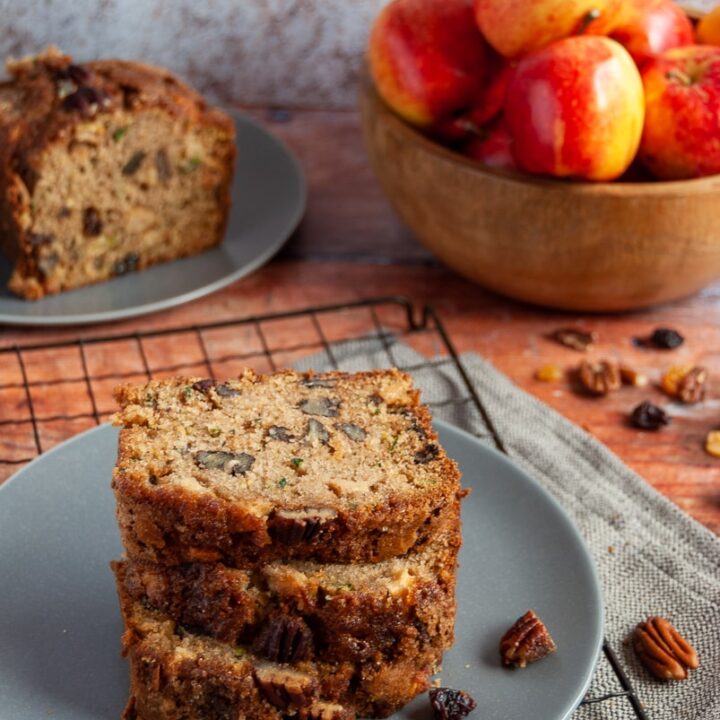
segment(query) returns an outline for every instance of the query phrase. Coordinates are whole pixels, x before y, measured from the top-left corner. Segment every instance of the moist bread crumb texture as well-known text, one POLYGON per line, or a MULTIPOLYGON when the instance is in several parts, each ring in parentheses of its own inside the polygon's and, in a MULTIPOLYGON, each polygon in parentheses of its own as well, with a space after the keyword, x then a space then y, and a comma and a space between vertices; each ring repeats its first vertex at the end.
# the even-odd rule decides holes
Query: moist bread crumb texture
POLYGON ((279 372, 265 377, 248 370, 238 379, 219 382, 202 378, 177 378, 118 388, 115 423, 121 426, 118 460, 113 480, 126 559, 114 564, 125 624, 124 649, 130 660, 132 683, 126 717, 147 720, 298 717, 336 720, 355 716, 386 717, 424 689, 453 638, 457 554, 461 543, 459 471, 438 443, 428 412, 407 374, 390 370, 355 374, 279 372))
POLYGON ((76 65, 70 57, 51 48, 40 55, 7 64, 11 80, 0 84, 0 237, 3 249, 15 264, 8 288, 27 299, 38 299, 46 295, 91 284, 208 249, 221 241, 227 220, 235 152, 234 125, 228 115, 207 105, 201 96, 163 69, 124 60, 101 60, 76 65))

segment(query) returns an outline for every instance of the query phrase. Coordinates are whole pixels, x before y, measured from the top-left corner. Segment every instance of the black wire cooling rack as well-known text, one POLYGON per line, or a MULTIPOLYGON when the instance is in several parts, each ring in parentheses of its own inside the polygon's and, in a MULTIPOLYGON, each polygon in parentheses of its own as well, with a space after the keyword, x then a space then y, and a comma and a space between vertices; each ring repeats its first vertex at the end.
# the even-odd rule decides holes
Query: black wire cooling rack
MULTIPOLYGON (((454 364, 467 393, 442 403, 474 404, 482 417, 498 450, 507 452, 438 314, 431 307, 417 307, 404 297, 382 297, 353 302, 166 329, 16 346, 0 349, 0 480, 62 440, 106 420, 114 409, 112 389, 117 383, 178 374, 209 376, 215 378, 230 377, 248 366, 258 371, 276 371, 316 352, 324 352, 330 365, 338 368, 338 354, 344 344, 378 338, 388 364, 412 373, 428 368, 454 364), (407 344, 429 360, 410 366, 400 364, 392 347, 397 343, 407 344)), ((613 671, 622 690, 598 697, 585 697, 583 706, 625 697, 639 720, 648 720, 637 695, 608 642, 603 643, 603 657, 613 671)))

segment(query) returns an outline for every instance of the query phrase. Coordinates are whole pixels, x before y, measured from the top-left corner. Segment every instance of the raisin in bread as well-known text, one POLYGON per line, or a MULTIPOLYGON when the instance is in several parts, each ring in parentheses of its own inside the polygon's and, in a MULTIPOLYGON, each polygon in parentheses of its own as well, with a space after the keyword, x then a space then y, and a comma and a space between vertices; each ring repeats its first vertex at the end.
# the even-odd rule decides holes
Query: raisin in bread
POLYGON ((123 543, 130 558, 168 564, 197 561, 220 562, 235 568, 257 567, 275 559, 294 558, 325 562, 377 562, 430 542, 446 514, 457 514, 461 493, 458 468, 440 447, 427 408, 419 404, 419 394, 408 375, 395 370, 354 374, 331 373, 320 375, 282 371, 266 377, 247 370, 239 379, 221 383, 210 380, 177 378, 118 388, 116 396, 121 408, 114 421, 123 426, 113 482, 123 543))
POLYGON ((124 590, 133 600, 144 601, 181 625, 191 627, 231 645, 249 647, 272 661, 293 662, 307 659, 324 661, 383 662, 405 655, 421 658, 426 654, 434 658, 438 647, 447 648, 452 644, 455 613, 455 568, 460 541, 459 518, 448 518, 447 527, 422 550, 375 564, 326 565, 305 561, 274 562, 254 571, 231 569, 219 563, 197 563, 169 566, 139 561, 121 562, 124 590))
POLYGON ((195 254, 221 242, 228 214, 235 149, 233 122, 225 113, 207 106, 201 96, 163 69, 121 60, 102 60, 75 65, 71 58, 51 48, 39 56, 8 63, 11 80, 0 84, 0 243, 15 267, 8 287, 28 300, 94 283, 164 261, 195 254))
POLYGON ((386 717, 426 688, 441 656, 441 647, 430 660, 427 653, 422 659, 405 655, 387 663, 332 663, 301 661, 289 665, 270 661, 251 652, 225 644, 181 626, 141 601, 135 601, 126 593, 122 565, 117 565, 118 589, 124 622, 123 653, 129 657, 131 670, 130 699, 124 716, 129 720, 226 720, 231 717, 246 720, 283 720, 289 716, 317 720, 341 720, 359 715, 367 717, 386 717))

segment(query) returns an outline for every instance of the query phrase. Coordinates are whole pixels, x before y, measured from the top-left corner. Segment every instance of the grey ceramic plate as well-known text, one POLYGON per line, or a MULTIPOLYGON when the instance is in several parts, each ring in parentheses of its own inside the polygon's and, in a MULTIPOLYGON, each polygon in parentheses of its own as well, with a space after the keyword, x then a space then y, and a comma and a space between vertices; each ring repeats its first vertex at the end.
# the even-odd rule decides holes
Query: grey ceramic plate
POLYGON ((286 241, 301 219, 306 206, 306 188, 301 168, 291 153, 280 141, 245 116, 235 114, 238 152, 237 166, 232 191, 232 206, 225 239, 219 247, 197 256, 164 264, 93 286, 53 296, 34 302, 21 300, 8 292, 6 286, 11 269, 8 261, 0 255, 0 323, 19 325, 60 325, 93 323, 118 320, 158 311, 193 300, 215 291, 250 273, 268 261, 286 241))
MULTIPOLYGON (((443 444, 464 470, 464 483, 474 490, 463 506, 464 534, 458 596, 457 643, 444 659, 443 684, 468 690, 478 701, 477 720, 514 720, 527 717, 557 720, 566 719, 585 693, 600 649, 602 633, 602 601, 593 564, 574 526, 551 497, 503 456, 450 425, 437 423, 443 444), (559 652, 521 672, 499 668, 497 645, 502 632, 530 606, 545 620, 559 647, 559 652)), ((128 668, 119 656, 120 618, 108 561, 121 553, 115 524, 114 502, 109 486, 116 449, 116 431, 105 425, 77 437, 40 457, 0 488, 0 720, 51 717, 55 720, 117 720, 126 698, 128 668)), ((398 720, 428 720, 431 716, 425 695, 394 716, 398 720)))

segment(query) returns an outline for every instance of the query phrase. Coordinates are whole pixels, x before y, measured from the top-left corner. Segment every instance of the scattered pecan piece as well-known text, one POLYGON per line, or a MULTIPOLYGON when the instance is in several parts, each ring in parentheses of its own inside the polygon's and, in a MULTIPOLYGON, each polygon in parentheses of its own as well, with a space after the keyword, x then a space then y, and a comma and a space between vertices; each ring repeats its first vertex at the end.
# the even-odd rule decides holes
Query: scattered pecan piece
POLYGON ((301 379, 299 383, 304 386, 310 388, 319 388, 330 389, 336 387, 339 378, 332 377, 314 376, 301 379))
POLYGON ((708 433, 705 442, 705 451, 710 455, 714 457, 720 457, 720 431, 716 430, 708 433))
POLYGON ((476 707, 476 702, 469 694, 464 691, 441 687, 429 689, 429 694, 430 702, 435 720, 460 720, 472 712, 476 707))
POLYGON ((621 386, 621 379, 619 369, 615 362, 604 360, 599 361, 583 361, 580 365, 578 371, 578 376, 581 383, 586 390, 590 393, 597 396, 603 396, 612 391, 618 390, 621 386))
POLYGON ((632 412, 630 418, 631 423, 634 427, 645 430, 657 430, 669 424, 670 420, 666 412, 661 408, 647 401, 645 401, 636 407, 632 412))
POLYGON ((546 365, 535 371, 535 378, 540 381, 545 382, 555 382, 561 380, 564 372, 556 365, 546 365))
POLYGON ((500 642, 500 652, 504 666, 524 668, 527 664, 541 659, 557 649, 555 644, 546 627, 533 610, 528 610, 503 636, 500 642))
POLYGON ((619 370, 621 379, 624 384, 636 387, 644 387, 648 385, 648 377, 644 374, 637 371, 627 366, 620 366, 619 370))
POLYGON ((586 352, 597 339, 597 333, 590 331, 582 330, 574 328, 562 328, 553 332, 550 337, 564 346, 582 352, 586 352))
POLYGON ((278 510, 272 517, 269 528, 271 533, 278 542, 288 545, 304 542, 309 542, 315 539, 322 529, 324 525, 333 520, 337 517, 337 512, 330 508, 317 508, 315 509, 291 510, 278 510))
POLYGON ((261 693, 273 705, 282 710, 295 710, 307 707, 311 705, 316 689, 316 684, 312 677, 304 673, 267 664, 258 664, 254 670, 255 680, 261 693))
POLYGON ((282 663, 293 663, 309 659, 312 648, 312 633, 307 624, 300 618, 284 616, 277 616, 269 619, 263 626, 257 636, 253 646, 256 653, 270 661, 282 663))
POLYGON ((707 385, 708 372, 705 368, 700 366, 683 365, 671 367, 663 376, 661 380, 661 387, 670 396, 678 399, 685 404, 694 404, 700 402, 704 397, 707 385))
POLYGON ((696 669, 700 664, 695 650, 680 634, 666 618, 658 617, 651 617, 645 622, 639 623, 633 632, 633 645, 638 657, 645 667, 659 679, 670 680, 682 680, 687 678, 688 669, 696 669))

